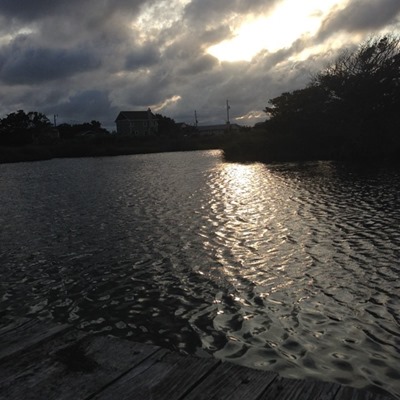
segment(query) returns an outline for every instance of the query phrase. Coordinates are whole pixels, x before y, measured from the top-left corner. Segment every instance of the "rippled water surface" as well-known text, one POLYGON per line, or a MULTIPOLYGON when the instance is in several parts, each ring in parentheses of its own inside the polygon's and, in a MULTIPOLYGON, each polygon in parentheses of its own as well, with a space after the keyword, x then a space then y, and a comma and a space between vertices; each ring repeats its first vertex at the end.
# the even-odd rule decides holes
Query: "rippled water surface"
POLYGON ((126 156, 110 158, 63 159, 32 163, 0 165, 0 267, 1 291, 0 314, 2 318, 29 315, 71 323, 89 331, 108 333, 138 341, 155 343, 189 353, 209 354, 251 367, 277 371, 285 376, 318 378, 361 387, 386 390, 400 397, 400 170, 384 168, 363 169, 331 163, 245 165, 222 162, 219 151, 126 156))

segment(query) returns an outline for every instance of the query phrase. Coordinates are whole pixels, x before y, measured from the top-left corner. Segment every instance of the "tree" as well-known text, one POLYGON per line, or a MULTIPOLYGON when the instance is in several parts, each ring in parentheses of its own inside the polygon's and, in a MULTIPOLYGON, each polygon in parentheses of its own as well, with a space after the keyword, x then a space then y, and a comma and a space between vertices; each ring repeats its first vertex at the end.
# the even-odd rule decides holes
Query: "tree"
POLYGON ((308 86, 308 87, 290 92, 286 92, 279 96, 270 100, 271 106, 265 108, 265 111, 269 117, 270 121, 268 125, 270 129, 275 129, 281 132, 284 130, 285 134, 303 134, 312 132, 322 132, 326 130, 328 125, 327 121, 330 102, 329 97, 323 87, 316 86, 308 86))
POLYGON ((22 110, 17 110, 19 111, 6 115, 8 116, 0 120, 0 141, 2 144, 15 145, 22 145, 32 143, 34 137, 51 126, 49 119, 44 114, 37 112, 28 112, 27 114, 22 110))
POLYGON ((160 114, 155 114, 156 117, 158 121, 158 134, 164 136, 170 136, 175 135, 177 134, 179 130, 174 120, 168 117, 164 116, 160 114))
POLYGON ((395 148, 400 144, 398 134, 400 127, 400 119, 398 111, 400 106, 400 38, 395 36, 386 36, 371 39, 361 45, 353 52, 345 51, 329 66, 315 77, 313 84, 324 88, 329 93, 335 105, 334 109, 340 117, 340 124, 336 129, 342 129, 347 147, 355 155, 365 157, 390 156, 395 148))
POLYGON ((314 147, 313 155, 320 145, 321 154, 327 154, 323 150, 324 142, 334 147, 334 154, 348 153, 358 157, 373 157, 392 156, 400 144, 398 133, 400 129, 400 119, 398 111, 400 107, 400 38, 393 36, 386 36, 368 40, 352 52, 348 50, 343 52, 329 65, 314 77, 306 88, 283 94, 269 101, 270 105, 264 110, 269 117, 268 126, 270 131, 283 135, 302 136, 307 145, 314 147))
POLYGON ((27 115, 23 110, 19 110, 14 113, 8 114, 6 118, 0 120, 0 127, 3 131, 11 133, 12 132, 23 130, 41 129, 49 127, 51 124, 48 118, 44 114, 37 112, 29 112, 27 115))
POLYGON ((96 120, 92 120, 90 123, 86 122, 80 124, 76 124, 72 125, 67 123, 60 124, 58 127, 61 139, 72 139, 78 136, 89 133, 97 135, 106 135, 110 133, 106 129, 102 127, 100 122, 96 120))

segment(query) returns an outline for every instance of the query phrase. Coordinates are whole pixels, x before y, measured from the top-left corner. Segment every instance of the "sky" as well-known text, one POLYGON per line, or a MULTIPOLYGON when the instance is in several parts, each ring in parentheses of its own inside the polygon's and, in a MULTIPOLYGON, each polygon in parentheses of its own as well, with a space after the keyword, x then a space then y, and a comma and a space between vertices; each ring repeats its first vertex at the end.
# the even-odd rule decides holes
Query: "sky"
POLYGON ((114 121, 120 111, 151 110, 180 122, 194 124, 196 110, 199 125, 222 124, 227 120, 226 101, 230 104, 230 122, 250 127, 266 118, 264 110, 269 100, 285 92, 305 87, 313 75, 329 64, 343 48, 351 49, 372 37, 389 33, 398 35, 400 31, 400 0, 149 0, 0 0, 0 118, 18 110, 43 112, 52 121, 75 124, 95 120, 99 121, 108 129, 115 129, 114 121))

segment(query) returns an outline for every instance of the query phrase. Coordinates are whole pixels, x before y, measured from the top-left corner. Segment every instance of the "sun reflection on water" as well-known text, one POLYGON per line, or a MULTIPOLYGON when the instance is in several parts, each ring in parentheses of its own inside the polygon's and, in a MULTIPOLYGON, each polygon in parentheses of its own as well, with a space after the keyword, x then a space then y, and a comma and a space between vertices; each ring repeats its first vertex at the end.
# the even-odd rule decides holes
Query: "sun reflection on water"
MULTIPOLYGON (((307 268, 307 263, 298 268, 294 254, 300 250, 291 241, 291 230, 297 223, 296 218, 291 218, 289 210, 293 197, 290 187, 277 191, 275 182, 277 178, 265 164, 242 164, 228 163, 219 166, 218 170, 214 170, 209 180, 210 197, 208 207, 210 211, 207 238, 203 244, 206 250, 212 252, 214 258, 217 262, 218 267, 204 273, 213 275, 218 268, 220 277, 230 288, 233 300, 245 307, 248 301, 244 299, 250 291, 262 302, 268 300, 280 302, 280 294, 291 290, 294 296, 293 301, 299 301, 300 296, 304 298, 304 293, 298 293, 299 299, 295 294, 295 288, 300 282, 293 278, 294 270, 307 268)), ((302 272, 298 272, 299 280, 303 279, 302 272)))
POLYGON ((224 179, 227 184, 227 187, 233 190, 233 194, 237 195, 248 194, 254 189, 254 182, 260 181, 257 178, 257 174, 260 173, 260 165, 227 164, 224 169, 224 179))
POLYGON ((247 287, 257 284, 257 276, 260 265, 257 260, 261 261, 265 257, 261 254, 265 250, 262 245, 267 240, 268 220, 271 216, 259 212, 261 190, 269 190, 265 185, 268 180, 268 171, 265 165, 259 164, 246 165, 242 164, 225 164, 220 167, 217 175, 211 181, 211 209, 214 214, 210 218, 216 222, 213 226, 214 236, 217 243, 213 242, 212 246, 216 251, 216 257, 222 268, 225 279, 238 291, 242 287, 247 287), (263 188, 259 187, 262 180, 264 184, 263 188), (252 259, 255 263, 248 263, 252 259), (218 187, 218 191, 214 190, 218 187))

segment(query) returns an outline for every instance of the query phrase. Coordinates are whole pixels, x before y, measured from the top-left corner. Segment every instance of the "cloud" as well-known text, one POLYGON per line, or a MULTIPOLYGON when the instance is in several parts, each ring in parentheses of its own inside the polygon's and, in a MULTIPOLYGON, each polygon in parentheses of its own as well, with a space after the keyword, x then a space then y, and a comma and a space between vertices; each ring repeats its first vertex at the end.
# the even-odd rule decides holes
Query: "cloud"
POLYGON ((319 39, 324 39, 339 32, 346 32, 350 33, 367 32, 375 31, 386 27, 396 21, 400 13, 400 4, 399 0, 356 0, 350 2, 346 8, 335 10, 324 20, 318 35, 319 39))
POLYGON ((136 48, 129 52, 126 57, 125 62, 125 68, 128 70, 135 70, 139 68, 152 65, 159 61, 160 57, 160 53, 159 50, 150 44, 136 48))
POLYGON ((200 34, 199 40, 203 45, 207 47, 220 42, 230 36, 231 32, 231 31, 228 26, 220 26, 217 28, 213 28, 207 29, 200 34))
POLYGON ((210 55, 205 55, 203 54, 198 57, 193 59, 188 60, 181 68, 179 68, 177 72, 179 75, 190 76, 196 75, 211 70, 218 65, 218 60, 214 57, 210 55))
POLYGON ((107 92, 96 90, 85 90, 76 93, 70 96, 59 104, 49 105, 43 109, 50 115, 55 114, 59 116, 60 122, 74 123, 84 121, 99 120, 106 124, 109 128, 113 129, 113 121, 117 114, 117 109, 113 107, 109 99, 107 92), (104 117, 106 116, 110 116, 106 119, 104 117))
POLYGON ((170 108, 174 108, 175 105, 181 100, 181 96, 177 95, 175 95, 171 97, 166 99, 163 101, 161 103, 152 105, 151 109, 156 112, 162 112, 162 111, 170 108))
POLYGON ((13 0, 2 0, 0 4, 0 13, 7 17, 14 18, 18 19, 22 21, 29 21, 43 17, 43 16, 53 12, 57 7, 57 2, 49 0, 37 0, 34 2, 27 0, 21 0, 17 1, 13 0))
POLYGON ((71 50, 65 49, 55 49, 39 47, 31 43, 30 38, 25 36, 19 36, 12 41, 9 45, 2 48, 0 54, 0 80, 8 84, 37 84, 57 79, 66 78, 77 73, 91 70, 100 66, 100 61, 95 55, 91 54, 85 49, 75 49, 71 50))
POLYGON ((188 20, 192 25, 205 27, 207 29, 218 27, 228 24, 233 24, 240 20, 246 15, 264 13, 281 0, 250 0, 246 1, 238 0, 221 0, 217 1, 213 0, 194 0, 189 2, 185 9, 184 18, 188 20))
POLYGON ((85 19, 88 21, 98 18, 99 15, 111 15, 115 12, 132 13, 137 13, 141 5, 145 3, 145 0, 105 0, 100 3, 95 0, 87 0, 83 1, 79 0, 60 1, 54 0, 35 0, 34 2, 30 0, 2 0, 0 3, 0 14, 9 18, 13 18, 25 22, 30 22, 34 20, 41 20, 50 17, 56 17, 57 19, 70 18, 74 18, 80 20, 85 19))
POLYGON ((263 49, 247 62, 222 62, 206 52, 209 47, 231 38, 242 24, 268 15, 277 7, 285 4, 285 11, 293 0, 124 0, 86 1, 28 0, 0 0, 0 88, 2 95, 0 116, 20 109, 59 114, 59 121, 81 121, 97 119, 113 130, 116 113, 122 109, 144 109, 153 105, 177 121, 193 122, 195 109, 200 123, 223 123, 226 118, 226 99, 230 100, 232 120, 245 115, 249 124, 257 122, 269 99, 307 84, 312 73, 316 72, 344 46, 358 38, 368 37, 384 28, 398 31, 398 19, 400 4, 398 0, 337 0, 338 7, 327 14, 321 11, 317 0, 313 18, 325 18, 317 35, 308 32, 278 48, 263 49), (336 48, 331 44, 336 37, 336 48))

